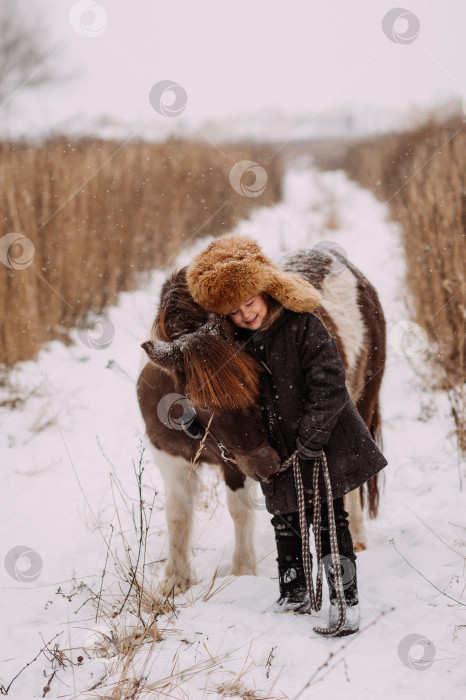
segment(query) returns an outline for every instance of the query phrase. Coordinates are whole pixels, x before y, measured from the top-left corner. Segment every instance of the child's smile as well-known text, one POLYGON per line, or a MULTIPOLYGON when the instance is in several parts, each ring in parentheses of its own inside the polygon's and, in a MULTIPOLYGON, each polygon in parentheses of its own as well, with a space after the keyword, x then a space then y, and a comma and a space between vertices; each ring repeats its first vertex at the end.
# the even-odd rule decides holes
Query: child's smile
POLYGON ((262 293, 249 299, 235 310, 228 314, 229 317, 237 326, 253 330, 257 330, 263 323, 267 314, 267 305, 262 293))

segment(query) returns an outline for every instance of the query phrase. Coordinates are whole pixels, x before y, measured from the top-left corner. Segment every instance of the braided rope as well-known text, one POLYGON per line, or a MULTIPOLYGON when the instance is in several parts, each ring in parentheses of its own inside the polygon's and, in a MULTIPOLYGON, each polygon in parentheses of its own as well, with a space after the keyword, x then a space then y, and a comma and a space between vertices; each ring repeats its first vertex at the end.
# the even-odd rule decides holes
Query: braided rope
POLYGON ((319 495, 319 470, 322 466, 327 500, 328 519, 330 536, 331 559, 334 572, 334 577, 339 613, 338 619, 334 626, 329 628, 314 627, 314 631, 323 636, 335 636, 341 629, 346 619, 346 604, 343 587, 332 495, 332 490, 326 457, 324 452, 322 457, 313 460, 313 479, 314 499, 313 528, 318 566, 315 592, 313 584, 311 557, 309 543, 309 531, 306 518, 304 492, 301 470, 298 457, 297 449, 293 454, 284 461, 279 471, 284 471, 292 464, 298 503, 298 510, 302 541, 302 554, 305 577, 311 603, 311 608, 318 612, 322 606, 322 572, 323 568, 321 542, 321 505, 319 495))

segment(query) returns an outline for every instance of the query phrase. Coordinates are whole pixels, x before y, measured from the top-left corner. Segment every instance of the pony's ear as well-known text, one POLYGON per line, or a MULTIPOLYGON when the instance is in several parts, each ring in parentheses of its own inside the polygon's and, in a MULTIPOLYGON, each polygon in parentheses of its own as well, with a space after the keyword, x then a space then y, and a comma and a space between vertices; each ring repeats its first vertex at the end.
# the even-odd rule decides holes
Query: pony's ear
POLYGON ((141 346, 145 351, 151 361, 165 369, 180 373, 184 368, 183 357, 179 345, 175 342, 167 342, 159 340, 150 340, 141 344, 141 346))

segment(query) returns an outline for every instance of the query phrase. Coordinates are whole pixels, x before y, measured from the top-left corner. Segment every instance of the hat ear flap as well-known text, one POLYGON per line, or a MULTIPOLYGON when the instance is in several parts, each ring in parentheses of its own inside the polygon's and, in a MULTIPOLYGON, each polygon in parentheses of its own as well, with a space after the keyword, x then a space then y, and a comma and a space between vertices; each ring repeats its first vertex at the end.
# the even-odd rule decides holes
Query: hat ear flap
POLYGON ((280 302, 286 308, 295 312, 313 312, 317 307, 321 301, 321 295, 315 287, 296 274, 283 271, 279 269, 277 271, 271 270, 269 276, 269 283, 265 291, 280 302))

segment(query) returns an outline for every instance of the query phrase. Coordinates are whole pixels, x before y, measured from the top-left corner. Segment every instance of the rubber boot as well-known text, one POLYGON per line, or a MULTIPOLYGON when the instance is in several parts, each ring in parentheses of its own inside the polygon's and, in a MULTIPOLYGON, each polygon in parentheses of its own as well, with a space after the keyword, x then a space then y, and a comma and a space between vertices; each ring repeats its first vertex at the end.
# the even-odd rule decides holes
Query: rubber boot
MULTIPOLYGON (((351 534, 349 529, 348 514, 345 510, 343 497, 333 500, 337 541, 341 565, 342 580, 346 605, 346 620, 341 630, 336 636, 342 636, 358 632, 360 615, 357 585, 356 561, 351 534)), ((330 601, 329 616, 329 626, 334 626, 339 618, 331 554, 330 535, 328 520, 328 505, 325 501, 322 505, 321 525, 322 529, 322 550, 323 562, 328 584, 330 601)))
MULTIPOLYGON (((345 557, 340 557, 342 578, 346 608, 346 618, 341 630, 334 636, 345 636, 355 633, 359 630, 360 618, 360 611, 357 584, 356 563, 345 557)), ((337 623, 339 615, 337 596, 335 586, 334 569, 331 564, 330 566, 325 566, 329 591, 330 604, 329 613, 329 627, 333 627, 337 623)))
POLYGON ((279 582, 280 596, 274 606, 274 611, 286 612, 291 611, 303 614, 311 612, 310 598, 307 588, 304 571, 302 564, 297 564, 290 567, 279 567, 279 582))
POLYGON ((302 542, 299 527, 299 520, 297 513, 285 515, 276 515, 271 519, 274 526, 278 558, 277 556, 279 579, 279 599, 270 607, 274 612, 289 612, 306 613, 311 612, 311 605, 306 583, 302 559, 302 542))

